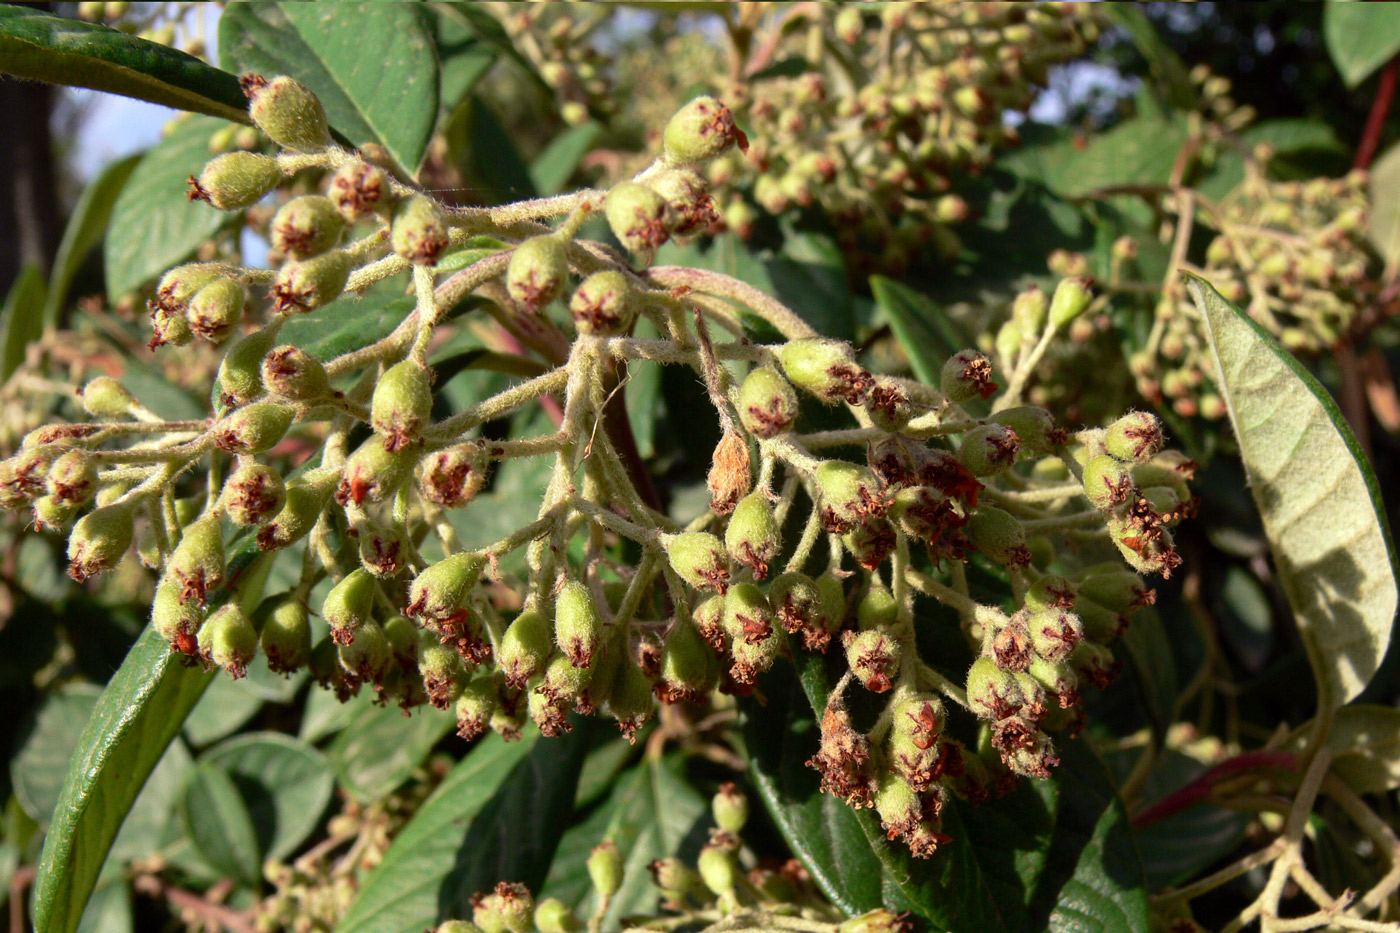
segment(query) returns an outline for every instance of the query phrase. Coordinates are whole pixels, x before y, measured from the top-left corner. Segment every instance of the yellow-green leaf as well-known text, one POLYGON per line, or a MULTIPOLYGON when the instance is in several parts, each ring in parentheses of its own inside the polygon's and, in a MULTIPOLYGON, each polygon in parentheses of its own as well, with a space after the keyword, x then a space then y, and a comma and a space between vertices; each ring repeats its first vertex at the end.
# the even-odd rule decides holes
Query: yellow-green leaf
POLYGON ((1320 709, 1335 709, 1360 693, 1375 673, 1388 646, 1397 605, 1396 559, 1375 475, 1337 407, 1325 389, 1257 323, 1229 303, 1203 279, 1187 273, 1186 282, 1201 313, 1252 492, 1285 590, 1318 682, 1320 709))

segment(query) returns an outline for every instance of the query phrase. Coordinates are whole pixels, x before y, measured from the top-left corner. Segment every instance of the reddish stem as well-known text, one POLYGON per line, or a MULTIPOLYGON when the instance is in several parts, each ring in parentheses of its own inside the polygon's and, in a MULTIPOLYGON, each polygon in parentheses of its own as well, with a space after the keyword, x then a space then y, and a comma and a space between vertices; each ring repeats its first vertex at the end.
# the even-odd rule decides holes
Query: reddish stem
POLYGON ((1215 766, 1187 785, 1153 803, 1133 816, 1131 822, 1134 829, 1140 829, 1180 812, 1208 798, 1216 785, 1228 778, 1253 769, 1268 768, 1297 770, 1297 755, 1291 752, 1271 750, 1262 750, 1241 754, 1215 766))
POLYGON ((1383 68, 1373 103, 1354 161, 1354 169, 1368 169, 1377 151, 1384 126, 1394 99, 1397 81, 1397 68, 1400 64, 1400 56, 1392 58, 1383 68))

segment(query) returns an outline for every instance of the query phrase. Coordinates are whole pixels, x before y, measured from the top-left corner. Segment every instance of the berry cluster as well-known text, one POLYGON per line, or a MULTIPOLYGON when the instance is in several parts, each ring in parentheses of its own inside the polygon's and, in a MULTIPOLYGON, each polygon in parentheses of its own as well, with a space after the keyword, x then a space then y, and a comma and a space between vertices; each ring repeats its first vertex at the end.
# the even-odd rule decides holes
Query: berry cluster
POLYGON ((91 421, 38 428, 0 469, 0 492, 8 508, 31 507, 40 527, 69 531, 70 575, 82 582, 114 567, 132 545, 159 575, 150 620, 176 651, 240 677, 260 650, 274 672, 305 668, 343 699, 368 686, 385 701, 455 710, 461 736, 517 735, 528 718, 547 736, 570 729, 569 713, 610 715, 630 737, 661 703, 702 702, 715 690, 747 694, 765 669, 794 652, 841 652, 848 668, 824 711, 818 768, 828 789, 855 806, 875 805, 891 834, 928 856, 940 841, 938 811, 950 792, 977 798, 1024 775, 1044 777, 1055 760, 1047 730, 1075 724, 1080 684, 1102 683, 1114 667, 1107 644, 1151 593, 1134 572, 1168 574, 1177 561, 1168 528, 1189 509, 1189 464, 1165 451, 1156 419, 1138 413, 1074 436, 1019 396, 1047 343, 1092 303, 1081 280, 1064 279, 1039 316, 1037 345, 1017 359, 1002 393, 989 359, 970 349, 948 359, 937 387, 867 371, 848 344, 821 338, 794 312, 746 283, 710 271, 646 265, 656 246, 705 226, 712 208, 699 169, 743 139, 727 107, 710 97, 692 99, 666 125, 663 154, 643 172, 611 188, 489 209, 449 209, 381 165, 332 145, 319 101, 294 79, 245 77, 253 121, 283 152, 225 152, 189 181, 191 195, 224 210, 247 208, 299 173, 322 172, 325 193, 296 196, 276 210, 269 235, 282 265, 265 271, 225 262, 187 264, 164 275, 150 302, 156 346, 228 339, 208 419, 169 423, 151 414, 112 378, 93 379, 80 392, 91 421), (649 504, 606 416, 627 364, 688 366, 705 387, 723 432, 709 473, 710 508, 684 524, 649 504), (427 357, 468 295, 526 348, 538 374, 449 417, 433 417, 435 371, 427 357), (326 361, 277 336, 286 322, 399 272, 410 272, 417 306, 384 338, 326 361), (554 458, 537 518, 483 549, 464 549, 446 513, 470 507, 502 460, 554 458), (916 594, 949 608, 980 660, 950 678, 919 654, 917 628, 947 623, 916 616, 916 594), (559 429, 540 436, 488 440, 481 426, 534 403, 555 408, 559 429), (944 730, 951 704, 987 721, 988 748, 967 751, 944 730), (968 561, 1010 584, 1004 606, 980 604, 969 595, 968 561), (303 552, 295 586, 263 595, 272 557, 296 546, 303 552), (845 706, 852 687, 887 701, 874 726, 857 730, 845 706), (803 433, 804 407, 844 409, 855 426, 803 433), (577 232, 599 213, 632 259, 577 232), (288 470, 285 439, 311 440, 314 457, 288 470), (180 478, 202 467, 208 493, 183 498, 180 478), (456 272, 446 260, 468 243, 485 253, 456 272), (779 342, 756 343, 745 322, 760 322, 779 342), (516 551, 524 551, 524 580, 501 566, 516 551), (664 337, 628 336, 643 317, 664 337))

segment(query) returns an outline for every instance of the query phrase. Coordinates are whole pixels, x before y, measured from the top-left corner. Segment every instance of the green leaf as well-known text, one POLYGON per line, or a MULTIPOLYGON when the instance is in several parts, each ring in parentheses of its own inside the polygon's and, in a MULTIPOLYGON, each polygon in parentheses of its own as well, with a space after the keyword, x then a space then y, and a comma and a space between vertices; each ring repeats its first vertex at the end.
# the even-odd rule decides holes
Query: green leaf
POLYGON ((1386 651, 1397 606, 1396 557, 1375 475, 1335 403, 1323 387, 1257 323, 1227 302, 1204 280, 1186 273, 1186 282, 1201 313, 1249 483, 1286 593, 1318 683, 1320 708, 1331 711, 1357 695, 1373 677, 1386 651))
POLYGON ((591 120, 576 126, 568 127, 559 133, 530 165, 528 170, 535 188, 541 195, 551 195, 561 192, 581 161, 602 133, 603 127, 598 123, 591 120))
MULTIPOLYGON (((1142 116, 1126 120, 1085 142, 1081 131, 1056 129, 1050 133, 1050 141, 1028 146, 999 158, 998 167, 1021 177, 1040 182, 1063 198, 1079 198, 1106 188, 1127 185, 1168 183, 1178 152, 1189 135, 1185 116, 1174 114, 1165 119, 1142 116)), ((1025 134, 1029 143, 1043 128, 1033 127, 1025 134)))
POLYGON ((1213 171, 1198 186, 1201 192, 1212 198, 1221 199, 1242 182, 1245 176, 1245 153, 1252 152, 1254 147, 1262 143, 1273 147, 1274 155, 1270 162, 1271 171, 1276 172, 1293 160, 1306 159, 1310 165, 1319 156, 1346 160, 1348 150, 1330 126, 1317 119, 1285 118, 1263 121, 1248 127, 1240 133, 1238 148, 1232 147, 1223 152, 1213 171))
POLYGON ((440 113, 450 113, 472 88, 490 69, 497 59, 498 51, 466 24, 460 16, 455 16, 441 5, 435 5, 427 10, 435 36, 435 43, 440 63, 440 113))
POLYGON ((104 244, 104 257, 108 294, 114 301, 191 256, 198 246, 242 214, 218 211, 207 203, 187 199, 186 177, 199 174, 210 157, 209 137, 225 123, 209 117, 189 117, 178 122, 139 162, 116 199, 104 244))
POLYGON ((432 927, 443 918, 470 916, 470 896, 506 878, 538 890, 568 819, 578 774, 591 730, 581 726, 567 737, 544 740, 532 728, 522 739, 508 743, 493 733, 476 745, 446 778, 394 840, 379 866, 366 878, 358 896, 337 928, 342 933, 387 933, 432 927))
POLYGON ((268 859, 285 859, 314 831, 333 795, 334 779, 330 763, 325 755, 301 741, 278 733, 263 732, 241 735, 222 743, 201 756, 201 761, 220 767, 231 777, 246 806, 261 849, 268 859))
POLYGON ((1368 214, 1368 232, 1371 241, 1384 261, 1388 272, 1400 266, 1400 145, 1394 145, 1372 164, 1369 174, 1369 182, 1372 204, 1368 214))
POLYGON ((459 108, 446 132, 454 162, 460 166, 469 186, 477 189, 474 193, 488 204, 499 204, 538 196, 532 177, 514 141, 481 93, 471 94, 470 104, 459 108))
POLYGON ((1155 611, 1149 609, 1135 614, 1132 624, 1124 635, 1122 644, 1147 713, 1158 736, 1163 736, 1172 722, 1179 686, 1177 671, 1170 644, 1160 619, 1155 611))
POLYGON ((354 798, 363 803, 370 803, 392 792, 412 775, 440 739, 455 727, 455 718, 441 711, 424 707, 407 718, 397 706, 372 706, 363 710, 332 744, 329 750, 340 785, 354 798))
POLYGON ((247 884, 256 882, 260 876, 261 859, 251 816, 231 777, 221 768, 209 762, 198 762, 190 777, 183 799, 184 818, 195 849, 203 860, 222 874, 247 884))
POLYGON ((915 375, 925 384, 938 386, 945 361, 966 345, 950 319, 928 296, 892 279, 873 274, 870 279, 870 286, 878 307, 884 315, 909 360, 915 375))
POLYGON ((694 839, 709 813, 708 802, 684 779, 682 757, 669 760, 647 759, 617 780, 612 796, 584 821, 565 833, 539 897, 557 897, 575 907, 581 916, 591 916, 597 902, 585 863, 593 847, 605 839, 615 842, 623 860, 623 881, 603 920, 604 929, 619 929, 623 917, 654 913, 660 896, 646 867, 656 859, 680 854, 685 840, 694 839))
POLYGON ((263 699, 242 688, 240 682, 226 677, 219 677, 214 680, 185 720, 183 730, 186 739, 196 747, 205 746, 233 733, 252 718, 262 706, 263 699))
POLYGON ((436 52, 423 20, 412 5, 392 3, 345 6, 295 3, 242 3, 229 6, 219 20, 219 51, 228 67, 237 71, 290 75, 304 84, 319 96, 332 126, 357 145, 378 141, 410 173, 417 171, 436 120, 438 101, 438 69, 436 52))
POLYGON ((26 814, 41 825, 47 824, 60 795, 77 739, 97 703, 101 690, 90 684, 74 684, 49 696, 37 709, 32 725, 21 742, 10 764, 11 781, 15 797, 26 814))
MULTIPOLYGON (((1400 785, 1400 709, 1378 705, 1361 704, 1346 706, 1337 710, 1325 742, 1336 756, 1331 769, 1359 794, 1384 794, 1400 785)), ((1306 735, 1304 726, 1298 729, 1297 733, 1306 735)))
POLYGON ((1347 86, 1353 89, 1400 51, 1400 9, 1386 3, 1357 3, 1328 3, 1323 10, 1323 39, 1328 52, 1347 86))
MULTIPOLYGON (((1135 830, 1135 835, 1150 890, 1158 890, 1188 881, 1233 851, 1243 839, 1250 820, 1249 815, 1206 802, 1179 811, 1135 830)), ((1140 795, 1146 807, 1185 786, 1205 772, 1207 766, 1177 751, 1169 749, 1147 779, 1140 795)))
POLYGON ((95 890, 83 914, 77 933, 129 933, 133 928, 132 908, 130 892, 125 879, 118 875, 112 880, 104 883, 95 890))
POLYGON ((36 928, 56 933, 74 930, 105 858, 123 820, 147 778, 213 675, 185 664, 153 629, 147 629, 133 646, 119 670, 113 676, 81 734, 45 840, 36 881, 34 916, 36 928))
POLYGON ((139 38, 102 25, 46 14, 40 10, 0 4, 0 73, 57 84, 84 87, 144 100, 170 107, 247 123, 246 101, 236 77, 179 50, 139 38))
POLYGON ((57 326, 74 277, 90 251, 102 240, 119 194, 140 160, 140 155, 133 155, 110 164, 86 186, 70 217, 53 264, 43 318, 46 327, 57 326))
POLYGON ((377 291, 361 296, 347 295, 323 307, 290 320, 279 334, 279 341, 303 348, 317 359, 328 361, 338 356, 367 346, 391 333, 414 308, 416 300, 382 291, 377 291))
POLYGON ((1170 103, 1180 109, 1192 109, 1196 102, 1197 95, 1185 65, 1172 49, 1165 43, 1141 8, 1133 4, 1107 4, 1102 11, 1105 17, 1126 31, 1145 60, 1153 76, 1165 91, 1170 103))
POLYGON ((20 272, 5 298, 0 315, 0 382, 6 380, 23 362, 28 345, 41 336, 43 325, 43 308, 46 296, 46 285, 42 274, 34 264, 27 264, 20 272))

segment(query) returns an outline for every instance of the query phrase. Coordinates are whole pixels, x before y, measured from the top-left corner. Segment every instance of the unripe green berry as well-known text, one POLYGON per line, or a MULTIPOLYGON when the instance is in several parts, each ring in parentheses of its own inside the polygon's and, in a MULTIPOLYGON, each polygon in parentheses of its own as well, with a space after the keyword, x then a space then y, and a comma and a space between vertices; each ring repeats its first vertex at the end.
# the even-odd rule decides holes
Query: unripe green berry
POLYGON ((892 689, 895 677, 898 673, 901 654, 901 645, 883 629, 867 629, 845 635, 845 653, 850 670, 865 687, 875 693, 882 693, 892 689))
POLYGON ((1037 286, 1033 286, 1027 290, 1017 295, 1012 307, 1012 319, 1023 334, 1036 335, 1040 333, 1048 314, 1049 302, 1045 292, 1037 286))
POLYGON ((276 159, 259 153, 236 151, 218 156, 205 165, 198 178, 190 177, 190 200, 204 200, 219 210, 235 210, 250 207, 279 185, 283 176, 276 159))
POLYGON ((1025 622, 1032 650, 1037 657, 1057 663, 1068 657, 1084 636, 1084 626, 1077 614, 1065 609, 1045 609, 1031 615, 1025 622))
POLYGON ((727 635, 736 640, 759 642, 769 639, 774 629, 771 609, 764 591, 754 583, 745 582, 732 585, 724 596, 724 609, 720 624, 727 635))
POLYGON ((722 785, 711 801, 711 808, 716 824, 721 831, 736 835, 741 832, 748 819, 749 807, 747 797, 741 792, 736 784, 730 782, 722 785))
POLYGON ((202 287, 191 300, 186 316, 192 332, 208 341, 217 343, 223 340, 242 319, 248 293, 243 285, 234 279, 221 277, 202 287))
POLYGON ((157 285, 155 302, 158 307, 170 311, 183 313, 193 298, 203 287, 219 278, 227 276, 232 270, 230 266, 222 263, 209 262, 185 264, 174 268, 164 274, 157 285))
MULTIPOLYGON (((48 532, 57 532, 67 528, 78 512, 80 505, 58 500, 50 495, 43 495, 34 500, 32 504, 35 525, 37 530, 48 532)), ((22 500, 15 505, 21 509, 27 500, 22 500)))
POLYGON ((263 359, 260 370, 261 382, 268 392, 283 399, 300 402, 315 401, 331 395, 332 391, 324 365, 314 357, 297 347, 285 344, 269 351, 263 359))
POLYGON ((668 903, 679 905, 684 903, 688 895, 705 891, 705 886, 698 873, 674 857, 665 857, 652 862, 649 866, 654 883, 668 903))
POLYGON ((198 638, 202 654, 215 664, 221 666, 236 680, 246 675, 246 667, 255 658, 258 642, 258 633, 246 614, 240 609, 236 601, 231 601, 220 608, 206 621, 199 631, 198 638))
POLYGON ((1167 578, 1180 563, 1180 556, 1175 550, 1171 533, 1164 527, 1143 527, 1135 519, 1110 515, 1107 522, 1110 538, 1129 565, 1141 574, 1161 574, 1167 578))
POLYGON ((264 551, 278 550, 289 546, 299 540, 311 530, 329 499, 334 487, 335 475, 329 472, 312 474, 287 482, 284 487, 285 503, 281 510, 259 529, 257 536, 258 547, 264 551))
POLYGON ((625 333, 631 328, 637 313, 638 298, 635 289, 624 274, 617 270, 603 270, 589 275, 575 290, 568 305, 576 327, 580 334, 605 336, 625 333))
POLYGON ((102 376, 90 380, 80 391, 82 405, 87 413, 98 418, 118 418, 127 414, 133 402, 132 396, 118 381, 109 377, 102 376))
POLYGON ((609 840, 594 847, 586 861, 586 866, 595 894, 600 898, 609 898, 619 890, 622 882, 623 870, 622 856, 616 844, 609 840))
POLYGON ((210 513, 186 526, 179 540, 166 563, 164 579, 180 586, 181 602, 195 602, 203 606, 209 594, 223 585, 225 570, 225 555, 221 525, 217 514, 210 513))
POLYGON ((389 497, 412 478, 415 458, 412 451, 389 451, 388 439, 376 433, 369 438, 347 458, 335 495, 336 501, 342 505, 360 506, 365 502, 379 502, 389 497))
POLYGON ((490 474, 490 461, 481 444, 469 443, 434 452, 424 457, 420 465, 419 493, 426 500, 447 508, 461 507, 472 501, 485 485, 490 474))
POLYGON ((422 427, 430 418, 432 402, 431 375, 425 366, 416 360, 410 358, 401 361, 384 372, 374 389, 371 406, 371 424, 374 430, 385 438, 385 449, 391 453, 420 440, 422 427))
POLYGON ((882 585, 872 585, 862 597, 857 606, 857 624, 860 630, 887 628, 895 623, 898 617, 899 607, 890 590, 882 585))
POLYGON ((821 514, 824 525, 830 531, 843 532, 870 516, 883 515, 889 506, 877 478, 868 468, 838 460, 828 460, 818 466, 815 476, 819 492, 821 514))
POLYGON ((1122 461, 1142 463, 1150 460, 1160 452, 1164 441, 1162 426, 1158 418, 1150 413, 1138 411, 1130 413, 1113 422, 1107 429, 1103 438, 1104 447, 1110 455, 1122 461))
POLYGON ((506 285, 511 298, 528 311, 536 313, 559 297, 567 284, 569 271, 563 243, 557 235, 549 234, 532 237, 521 242, 513 252, 507 268, 506 285))
POLYGON ((441 624, 453 618, 462 610, 471 591, 480 577, 487 561, 479 553, 465 552, 452 555, 430 566, 416 577, 410 587, 407 614, 427 623, 441 624))
POLYGON ((739 501, 729 519, 725 537, 726 550, 738 561, 751 569, 756 579, 762 580, 767 576, 770 562, 777 557, 782 545, 779 527, 776 522, 773 508, 764 490, 755 490, 739 501))
POLYGON ((401 614, 394 614, 383 625, 385 634, 396 664, 405 667, 411 667, 419 659, 419 644, 421 632, 413 622, 401 614))
POLYGON ((866 399, 866 409, 873 423, 884 430, 893 433, 902 432, 913 416, 914 410, 906 392, 896 379, 881 375, 875 377, 866 399))
POLYGON ((1056 428, 1053 416, 1044 408, 1029 405, 1005 409, 992 415, 990 420, 1009 428, 1014 432, 1024 448, 1033 454, 1040 456, 1047 455, 1065 442, 1065 432, 1056 428))
POLYGON ((1008 320, 1001 325, 994 338, 994 349, 999 358, 1005 361, 1015 361, 1025 340, 1024 333, 1018 323, 1014 320, 1008 320))
POLYGON ((260 643, 269 668, 274 673, 290 674, 307 665, 312 650, 311 629, 307 609, 303 602, 297 598, 275 597, 264 602, 257 613, 261 618, 260 643))
POLYGON ((612 685, 606 701, 606 711, 617 720, 621 731, 631 741, 636 732, 652 714, 654 709, 653 682, 630 657, 620 659, 612 678, 612 685))
POLYGON ((383 169, 369 163, 357 160, 345 164, 336 171, 329 184, 327 194, 341 216, 348 224, 390 202, 392 191, 388 176, 383 169))
POLYGON ((305 259, 322 253, 336 246, 347 224, 330 198, 319 195, 304 195, 289 200, 274 215, 270 228, 270 242, 274 250, 296 259, 305 259))
POLYGON ((285 485, 280 475, 266 465, 247 460, 227 479, 220 497, 220 503, 234 524, 246 527, 258 525, 276 516, 286 503, 285 485))
POLYGON ((1062 707, 1071 705, 1077 700, 1078 674, 1066 657, 1057 662, 1038 657, 1033 660, 1026 671, 1046 692, 1059 698, 1062 707))
POLYGON ((991 423, 972 428, 963 435, 963 442, 957 454, 958 460, 973 476, 982 477, 995 475, 1006 471, 1014 464, 1021 447, 1020 439, 1014 430, 1001 424, 991 423))
POLYGON ((678 616, 663 640, 659 695, 668 702, 697 700, 713 687, 718 673, 713 653, 701 638, 695 626, 688 617, 678 616))
POLYGON ((1030 551, 1026 544, 1025 531, 1019 520, 1006 511, 983 503, 970 515, 965 531, 972 545, 995 562, 1004 566, 1027 566, 1030 561, 1030 551))
POLYGON ((1050 304, 1049 315, 1052 326, 1058 329, 1067 326, 1087 309, 1092 301, 1085 280, 1074 278, 1067 278, 1061 280, 1057 286, 1050 304))
POLYGON ((98 475, 96 463, 92 455, 82 449, 71 449, 53 461, 44 481, 49 495, 57 504, 71 506, 81 505, 93 497, 97 489, 98 475))
POLYGON ((228 414, 214 428, 215 443, 222 449, 234 454, 247 455, 265 452, 275 446, 285 435, 293 420, 296 411, 290 406, 274 402, 255 402, 244 406, 228 414))
POLYGON ((468 921, 454 919, 445 921, 433 929, 430 933, 483 933, 476 925, 468 921))
POLYGON ((193 657, 198 652, 197 635, 204 621, 204 610, 193 601, 181 602, 179 585, 170 581, 162 581, 156 589, 151 609, 151 625, 171 645, 172 650, 193 657))
POLYGON ((697 867, 701 878, 706 887, 714 894, 724 896, 733 896, 740 876, 738 864, 733 854, 721 846, 711 843, 703 847, 697 859, 697 867))
POLYGON ((403 568, 408 558, 411 544, 404 531, 396 527, 383 525, 373 521, 364 521, 357 526, 358 550, 361 566, 375 576, 387 578, 397 575, 403 568))
POLYGON ((355 630, 351 641, 337 644, 337 654, 341 668, 348 674, 360 681, 380 683, 393 662, 393 654, 383 627, 373 620, 367 620, 355 630))
POLYGON ((342 294, 354 264, 354 258, 347 250, 331 250, 306 259, 289 259, 279 268, 272 285, 273 309, 278 312, 306 312, 330 303, 342 294))
POLYGON ((455 710, 457 721, 457 733, 460 737, 469 741, 482 735, 496 723, 493 718, 497 711, 498 698, 494 679, 488 675, 475 677, 465 685, 455 704, 455 710))
POLYGON ((950 401, 959 405, 974 398, 987 399, 996 392, 998 385, 992 379, 992 369, 990 361, 980 352, 967 348, 955 354, 945 362, 940 375, 940 391, 950 401))
POLYGON ((879 787, 874 797, 874 807, 883 827, 894 839, 911 833, 922 819, 922 803, 918 794, 905 779, 896 774, 888 773, 882 775, 879 787))
POLYGON ((510 624, 502 635, 497 656, 498 667, 507 684, 519 688, 524 688, 529 679, 542 672, 545 662, 551 651, 551 634, 544 616, 533 607, 526 607, 510 624))
POLYGON ((967 694, 970 707, 983 719, 998 720, 1014 714, 1023 706, 1024 696, 1015 674, 999 669, 991 657, 983 656, 975 660, 969 671, 967 681, 967 694))
POLYGON ((332 144, 325 112, 317 96, 303 85, 288 76, 276 76, 269 80, 251 74, 242 78, 245 93, 249 98, 249 114, 254 124, 279 146, 304 152, 316 152, 332 144))
POLYGON ((1126 612, 1132 609, 1154 603, 1156 598, 1155 591, 1148 587, 1139 575, 1119 566, 1111 569, 1106 568, 1098 572, 1088 573, 1080 580, 1079 593, 1114 612, 1126 612))
POLYGON ((606 217, 613 233, 625 249, 638 253, 656 249, 668 239, 675 219, 666 200, 650 188, 637 182, 621 181, 609 191, 604 207, 606 217))
POLYGON ((473 920, 484 933, 528 933, 532 928, 534 905, 533 896, 523 884, 514 884, 502 881, 498 883, 492 892, 474 898, 473 920))
POLYGON ((863 568, 872 571, 878 568, 897 547, 897 532, 894 525, 886 518, 876 516, 867 518, 853 526, 841 539, 843 545, 863 568))
POLYGON ((449 235, 445 215, 435 200, 423 194, 417 194, 400 201, 395 207, 391 224, 390 241, 394 252, 401 257, 417 265, 434 265, 449 244, 449 235))
POLYGON ((588 588, 584 583, 576 580, 567 580, 555 598, 555 641, 559 649, 575 667, 585 668, 591 666, 594 656, 600 645, 603 631, 602 623, 588 588))
POLYGON ((134 504, 122 503, 96 509, 79 519, 71 532, 68 543, 69 575, 80 583, 115 566, 131 545, 134 525, 134 504))
POLYGON ((741 139, 742 134, 735 125, 731 111, 721 102, 710 96, 699 96, 688 102, 669 119, 663 134, 663 148, 666 161, 673 164, 681 164, 707 161, 718 156, 741 139))
POLYGON ((712 198, 708 192, 708 182, 697 172, 687 167, 675 167, 648 177, 648 184, 668 203, 673 219, 673 232, 677 235, 690 235, 704 230, 719 219, 712 198))
POLYGON ((803 636, 804 646, 814 650, 823 650, 829 639, 821 592, 816 582, 805 574, 798 572, 788 572, 779 576, 769 585, 768 596, 777 620, 789 634, 803 636))
POLYGON ((536 907, 534 913, 534 924, 539 933, 579 933, 585 926, 570 907, 557 898, 548 898, 541 901, 536 907))
POLYGON ((705 532, 685 532, 669 536, 662 536, 661 541, 673 569, 688 585, 701 590, 714 590, 724 594, 729 578, 729 555, 719 537, 705 532))
POLYGON ((843 402, 860 405, 873 382, 871 375, 855 363, 853 350, 848 343, 822 338, 804 338, 789 341, 778 348, 775 354, 784 374, 791 383, 829 406, 843 402))
POLYGON ((740 421, 748 432, 761 439, 771 438, 790 429, 797 416, 799 408, 798 398, 793 388, 781 374, 771 367, 757 367, 750 372, 740 387, 738 410, 740 421))
POLYGON ((325 598, 320 614, 330 628, 331 636, 338 646, 352 643, 360 630, 371 621, 374 608, 377 587, 373 576, 362 568, 357 568, 334 585, 325 598))
POLYGON ((1129 469, 1118 460, 1110 455, 1100 455, 1091 458, 1085 465, 1082 478, 1086 497, 1100 510, 1109 510, 1136 499, 1139 491, 1129 469))
POLYGON ((236 406, 246 404, 263 392, 261 373, 263 359, 272 347, 276 335, 269 330, 262 330, 241 339, 234 343, 225 354, 219 368, 217 379, 220 400, 227 406, 236 406))
POLYGON ((1036 579, 1027 592, 1024 599, 1024 606, 1033 612, 1049 609, 1073 609, 1077 594, 1077 587, 1067 578, 1052 574, 1047 574, 1036 579))
POLYGON ((424 689, 432 707, 445 710, 454 705, 462 695, 463 689, 469 681, 467 669, 458 653, 451 647, 441 644, 437 636, 428 630, 423 630, 418 647, 418 667, 422 676, 424 689))

